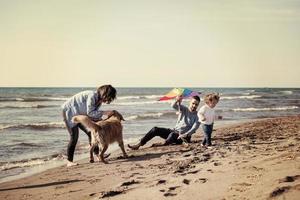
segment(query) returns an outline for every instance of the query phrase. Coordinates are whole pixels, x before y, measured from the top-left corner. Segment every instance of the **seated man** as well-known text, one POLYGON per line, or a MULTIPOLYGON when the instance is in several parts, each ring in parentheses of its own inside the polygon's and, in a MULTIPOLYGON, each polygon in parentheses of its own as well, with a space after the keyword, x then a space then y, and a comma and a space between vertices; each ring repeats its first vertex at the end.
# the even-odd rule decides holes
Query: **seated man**
POLYGON ((192 135, 198 129, 200 124, 198 118, 197 113, 197 109, 201 99, 197 96, 193 96, 188 107, 181 105, 182 97, 178 96, 171 106, 180 113, 179 115, 174 129, 165 128, 157 127, 152 128, 137 144, 133 145, 128 145, 129 148, 136 150, 141 146, 145 145, 149 141, 156 136, 166 139, 164 145, 174 144, 181 144, 186 139, 189 143, 192 135))

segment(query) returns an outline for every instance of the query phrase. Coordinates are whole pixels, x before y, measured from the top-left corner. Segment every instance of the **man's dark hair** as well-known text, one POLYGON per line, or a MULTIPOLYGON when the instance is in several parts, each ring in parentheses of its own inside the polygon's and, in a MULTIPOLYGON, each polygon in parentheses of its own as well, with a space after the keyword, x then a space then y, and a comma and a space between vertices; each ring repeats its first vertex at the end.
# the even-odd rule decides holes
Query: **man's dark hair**
POLYGON ((105 99, 109 101, 113 101, 116 97, 117 93, 116 89, 111 85, 104 85, 100 86, 97 90, 98 93, 102 99, 105 99))
POLYGON ((193 96, 193 99, 198 100, 196 101, 200 102, 200 97, 198 96, 193 96))

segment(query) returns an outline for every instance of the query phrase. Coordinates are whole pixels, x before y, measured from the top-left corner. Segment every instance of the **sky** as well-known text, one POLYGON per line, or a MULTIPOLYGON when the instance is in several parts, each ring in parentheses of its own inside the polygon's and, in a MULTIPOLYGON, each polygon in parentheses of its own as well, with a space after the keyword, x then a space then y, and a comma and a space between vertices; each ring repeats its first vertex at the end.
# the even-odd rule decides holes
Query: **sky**
POLYGON ((77 0, 0 0, 0 87, 96 87, 103 84, 111 84, 117 87, 300 87, 300 0, 168 0, 91 0, 87 1, 77 0))

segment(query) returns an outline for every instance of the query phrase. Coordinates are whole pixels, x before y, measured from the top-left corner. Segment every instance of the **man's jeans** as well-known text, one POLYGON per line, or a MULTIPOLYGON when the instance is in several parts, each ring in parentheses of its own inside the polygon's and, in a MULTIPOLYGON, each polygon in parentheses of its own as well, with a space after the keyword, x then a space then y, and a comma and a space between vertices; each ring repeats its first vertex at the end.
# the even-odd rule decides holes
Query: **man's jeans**
MULTIPOLYGON (((182 140, 180 138, 179 140, 177 139, 179 135, 178 133, 174 132, 174 130, 173 129, 157 127, 153 127, 140 141, 142 146, 144 145, 153 138, 157 136, 161 137, 161 138, 165 139, 165 145, 172 144, 181 144, 182 142, 182 140)), ((187 141, 190 141, 190 137, 189 138, 188 136, 187 141)))

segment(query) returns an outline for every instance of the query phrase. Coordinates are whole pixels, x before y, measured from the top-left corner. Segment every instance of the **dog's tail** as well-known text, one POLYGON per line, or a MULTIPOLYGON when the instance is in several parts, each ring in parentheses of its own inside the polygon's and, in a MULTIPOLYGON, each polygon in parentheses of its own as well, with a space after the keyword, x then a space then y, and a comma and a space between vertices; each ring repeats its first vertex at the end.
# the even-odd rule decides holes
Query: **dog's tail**
POLYGON ((72 118, 72 122, 75 123, 80 123, 85 127, 88 129, 90 129, 90 131, 97 131, 99 129, 99 125, 98 127, 97 124, 94 123, 88 116, 84 115, 78 115, 76 116, 75 116, 72 118))

